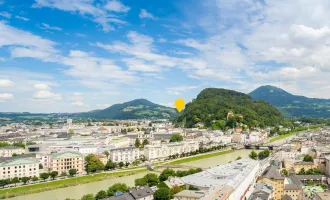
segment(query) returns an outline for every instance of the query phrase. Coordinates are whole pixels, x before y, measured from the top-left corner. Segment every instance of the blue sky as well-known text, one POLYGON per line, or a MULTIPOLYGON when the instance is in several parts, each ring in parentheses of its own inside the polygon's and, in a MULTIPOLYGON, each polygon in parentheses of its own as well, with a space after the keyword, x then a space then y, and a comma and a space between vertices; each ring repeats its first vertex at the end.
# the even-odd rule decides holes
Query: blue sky
POLYGON ((272 84, 293 93, 313 97, 330 98, 329 87, 329 58, 330 49, 329 6, 326 0, 315 0, 312 5, 308 0, 277 1, 263 0, 211 0, 207 1, 191 0, 162 1, 144 0, 32 0, 20 1, 0 0, 0 111, 59 112, 76 112, 104 108, 113 104, 140 98, 145 98, 156 103, 172 106, 175 99, 180 98, 190 101, 205 87, 218 87, 231 89, 247 93, 261 85, 272 84))

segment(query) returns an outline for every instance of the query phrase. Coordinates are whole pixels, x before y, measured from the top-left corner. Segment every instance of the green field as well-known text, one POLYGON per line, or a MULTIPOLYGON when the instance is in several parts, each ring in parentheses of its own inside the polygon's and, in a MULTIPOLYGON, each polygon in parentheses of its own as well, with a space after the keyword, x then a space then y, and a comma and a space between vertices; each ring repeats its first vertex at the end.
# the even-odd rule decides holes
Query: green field
POLYGON ((217 156, 226 154, 234 152, 233 150, 228 150, 224 151, 212 153, 202 155, 191 157, 186 158, 178 160, 171 162, 170 162, 167 164, 173 165, 180 164, 188 162, 190 162, 194 161, 208 158, 217 156))
POLYGON ((145 169, 140 169, 142 170, 128 171, 109 173, 103 173, 86 176, 77 177, 63 180, 52 181, 38 184, 24 186, 20 187, 5 189, 0 190, 0 198, 2 199, 29 194, 41 192, 45 191, 50 190, 67 187, 93 182, 124 176, 131 175, 148 171, 145 169))
POLYGON ((271 143, 277 141, 291 136, 295 136, 298 132, 292 132, 292 133, 281 135, 276 137, 272 139, 268 142, 266 143, 271 143))

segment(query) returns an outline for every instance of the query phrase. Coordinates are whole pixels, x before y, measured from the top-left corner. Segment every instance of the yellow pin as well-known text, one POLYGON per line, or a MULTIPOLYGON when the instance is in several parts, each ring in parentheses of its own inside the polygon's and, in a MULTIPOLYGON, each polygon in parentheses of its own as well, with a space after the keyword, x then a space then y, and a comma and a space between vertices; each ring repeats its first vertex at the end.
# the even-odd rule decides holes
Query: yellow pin
POLYGON ((175 101, 175 106, 180 113, 183 109, 185 105, 185 103, 183 99, 180 98, 175 101))

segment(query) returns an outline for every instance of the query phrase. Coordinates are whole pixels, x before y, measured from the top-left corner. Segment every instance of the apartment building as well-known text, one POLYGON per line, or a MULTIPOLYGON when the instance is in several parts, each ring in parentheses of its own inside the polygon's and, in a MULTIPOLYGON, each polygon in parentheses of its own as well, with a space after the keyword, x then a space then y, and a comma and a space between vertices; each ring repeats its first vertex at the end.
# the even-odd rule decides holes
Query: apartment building
POLYGON ((13 153, 14 154, 18 155, 23 154, 25 153, 25 149, 24 149, 20 147, 10 146, 6 146, 8 147, 4 147, 0 148, 0 157, 12 157, 13 153))
POLYGON ((58 171, 59 175, 60 174, 63 172, 64 172, 68 173, 70 169, 77 169, 78 171, 78 173, 82 173, 84 170, 84 159, 83 155, 77 152, 62 152, 58 153, 52 154, 50 156, 50 160, 49 171, 58 171))
POLYGON ((270 166, 271 167, 267 167, 261 176, 258 182, 265 182, 272 183, 274 186, 274 199, 277 200, 281 200, 281 199, 284 194, 284 185, 285 177, 281 176, 281 175, 279 172, 280 169, 278 167, 270 166))
POLYGON ((39 160, 34 157, 29 156, 25 156, 19 157, 21 156, 17 157, 5 157, 0 159, 0 179, 4 179, 17 177, 19 178, 24 177, 28 177, 39 176, 39 160))
POLYGON ((146 145, 144 149, 144 155, 147 160, 151 160, 163 158, 166 158, 172 155, 178 154, 187 153, 195 151, 199 149, 199 142, 197 141, 182 141, 184 142, 166 143, 162 143, 151 145, 146 145))
POLYGON ((132 162, 139 158, 140 156, 140 152, 138 148, 132 147, 127 147, 125 148, 118 148, 110 150, 110 160, 113 162, 132 162))

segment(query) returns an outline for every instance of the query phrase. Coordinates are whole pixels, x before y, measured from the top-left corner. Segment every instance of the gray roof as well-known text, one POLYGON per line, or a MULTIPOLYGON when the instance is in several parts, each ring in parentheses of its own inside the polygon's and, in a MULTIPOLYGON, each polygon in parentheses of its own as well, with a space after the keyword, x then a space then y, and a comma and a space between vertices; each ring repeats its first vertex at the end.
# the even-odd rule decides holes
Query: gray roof
POLYGON ((287 184, 284 186, 284 190, 300 190, 301 188, 301 187, 295 184, 287 184))
POLYGON ((129 190, 129 192, 134 198, 135 199, 151 196, 153 195, 153 192, 150 187, 146 186, 143 187, 135 188, 129 190))
POLYGON ((281 174, 279 172, 279 168, 274 166, 270 166, 269 168, 268 166, 262 174, 261 177, 263 177, 271 179, 284 179, 283 175, 282 177, 281 174))
POLYGON ((292 199, 289 195, 285 194, 284 197, 283 195, 281 200, 292 200, 292 199))
POLYGON ((111 149, 110 151, 124 150, 133 150, 138 148, 135 147, 122 147, 124 148, 119 148, 111 149))
POLYGON ((135 200, 130 194, 129 192, 124 192, 126 193, 122 193, 124 194, 120 196, 113 196, 102 200, 135 200))
POLYGON ((274 185, 271 183, 263 182, 256 184, 256 187, 249 198, 249 200, 261 200, 268 199, 271 193, 272 194, 274 190, 274 185))
POLYGON ((12 157, 0 157, 0 162, 11 161, 11 160, 15 160, 19 158, 30 158, 30 157, 34 158, 37 156, 34 154, 24 154, 20 155, 12 157))

